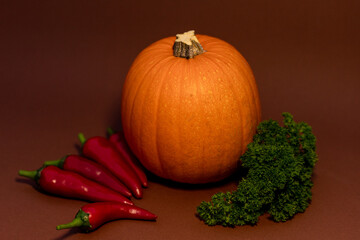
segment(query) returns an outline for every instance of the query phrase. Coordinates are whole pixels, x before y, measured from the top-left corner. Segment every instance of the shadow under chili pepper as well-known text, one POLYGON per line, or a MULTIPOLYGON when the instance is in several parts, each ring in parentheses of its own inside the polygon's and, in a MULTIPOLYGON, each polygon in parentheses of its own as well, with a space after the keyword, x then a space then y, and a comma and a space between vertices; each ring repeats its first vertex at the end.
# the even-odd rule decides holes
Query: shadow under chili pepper
POLYGON ((63 240, 76 234, 84 234, 85 232, 78 228, 72 228, 70 229, 60 236, 57 237, 52 239, 53 240, 63 240))
POLYGON ((31 185, 34 189, 39 190, 39 188, 34 180, 30 179, 26 179, 18 177, 17 178, 16 176, 15 181, 19 183, 23 183, 31 185))
MULTIPOLYGON (((24 183, 30 185, 37 191, 41 193, 46 195, 58 197, 58 196, 55 195, 47 192, 40 188, 38 185, 34 180, 30 179, 23 179, 18 177, 14 180, 19 183, 24 183)), ((64 198, 63 196, 62 198, 64 198)))
POLYGON ((83 156, 82 152, 82 148, 81 144, 77 143, 75 143, 74 146, 78 153, 78 155, 83 156))

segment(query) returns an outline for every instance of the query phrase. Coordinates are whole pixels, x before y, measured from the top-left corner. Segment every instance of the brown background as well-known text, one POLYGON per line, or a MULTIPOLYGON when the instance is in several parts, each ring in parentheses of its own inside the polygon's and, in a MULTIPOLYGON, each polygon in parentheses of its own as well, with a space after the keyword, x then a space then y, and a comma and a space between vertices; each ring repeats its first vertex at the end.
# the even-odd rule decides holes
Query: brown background
POLYGON ((155 1, 85 1, 1 1, 0 6, 0 157, 1 183, 0 206, 1 211, 0 230, 0 239, 269 239, 359 239, 360 189, 359 175, 360 131, 359 95, 360 85, 360 1, 341 0, 277 1, 155 1), (157 223, 125 220, 108 223, 89 235, 73 230, 56 231, 54 226, 71 220, 78 208, 86 202, 59 198, 43 194, 35 190, 31 182, 17 177, 18 169, 37 169, 43 161, 57 159, 68 153, 76 153, 77 133, 82 130, 87 136, 104 135, 106 127, 120 128, 120 95, 123 82, 130 65, 138 53, 153 41, 194 28, 199 33, 218 37, 234 45, 245 57, 251 65, 258 83, 263 110, 263 118, 281 120, 281 112, 288 111, 294 115, 296 120, 308 122, 312 126, 318 140, 319 161, 315 170, 312 203, 306 212, 285 223, 275 223, 263 216, 258 225, 232 228, 208 227, 194 216, 195 210, 199 203, 219 191, 233 190, 237 181, 230 180, 214 185, 198 187, 190 187, 171 184, 151 178, 150 187, 144 192, 144 199, 135 202, 140 206, 157 213, 159 217, 157 223))

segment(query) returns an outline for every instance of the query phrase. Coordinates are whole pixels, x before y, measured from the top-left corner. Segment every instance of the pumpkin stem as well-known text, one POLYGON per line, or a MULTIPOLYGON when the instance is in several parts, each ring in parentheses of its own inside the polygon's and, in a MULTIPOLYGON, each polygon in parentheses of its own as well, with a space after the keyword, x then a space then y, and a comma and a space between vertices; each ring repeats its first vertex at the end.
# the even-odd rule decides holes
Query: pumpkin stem
POLYGON ((177 33, 175 42, 173 46, 173 55, 176 57, 180 57, 189 59, 201 54, 205 52, 205 51, 199 42, 195 35, 195 31, 191 30, 182 34, 178 34, 177 33))

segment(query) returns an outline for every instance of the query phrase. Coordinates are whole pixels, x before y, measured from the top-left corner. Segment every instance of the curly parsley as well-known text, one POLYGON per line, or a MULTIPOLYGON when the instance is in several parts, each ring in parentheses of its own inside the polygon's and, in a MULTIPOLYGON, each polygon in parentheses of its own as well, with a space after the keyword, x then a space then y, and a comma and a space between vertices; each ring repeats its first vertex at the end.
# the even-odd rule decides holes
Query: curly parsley
POLYGON ((207 202, 202 202, 197 208, 198 215, 207 225, 215 225, 232 226, 250 224, 256 224, 259 217, 265 213, 269 213, 275 222, 285 221, 293 217, 296 213, 304 212, 310 203, 312 195, 311 190, 313 184, 311 180, 314 166, 317 160, 317 156, 315 151, 316 145, 316 140, 309 125, 303 122, 295 123, 292 115, 288 113, 283 113, 284 121, 284 125, 282 128, 276 121, 270 120, 261 122, 258 127, 252 143, 248 144, 247 151, 241 156, 242 166, 242 170, 247 172, 246 176, 240 181, 236 190, 232 192, 218 193, 212 196, 211 201, 207 202))

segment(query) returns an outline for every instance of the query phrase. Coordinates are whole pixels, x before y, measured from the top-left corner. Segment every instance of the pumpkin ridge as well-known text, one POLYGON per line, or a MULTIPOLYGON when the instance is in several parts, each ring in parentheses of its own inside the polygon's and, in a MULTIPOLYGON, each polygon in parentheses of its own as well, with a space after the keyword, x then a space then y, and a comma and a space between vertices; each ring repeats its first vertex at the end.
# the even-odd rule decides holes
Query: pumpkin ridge
MULTIPOLYGON (((205 65, 212 64, 214 66, 216 66, 216 69, 220 69, 222 71, 220 66, 208 55, 204 55, 204 58, 208 59, 206 60, 207 64, 205 65)), ((220 164, 218 169, 220 170, 218 171, 223 171, 225 163, 226 164, 228 163, 225 161, 220 161, 218 162, 222 164, 220 164)), ((233 87, 231 87, 229 88, 232 93, 233 96, 236 96, 234 92, 233 87)), ((229 82, 228 84, 231 86, 233 86, 233 84, 229 82)), ((217 109, 218 114, 220 114, 220 110, 217 109)), ((235 99, 238 103, 237 105, 239 105, 239 102, 236 98, 235 99)), ((218 81, 218 79, 217 79, 213 79, 211 80, 218 81)), ((212 88, 216 88, 214 84, 213 85, 214 87, 212 88)), ((242 122, 241 120, 241 124, 242 126, 242 122)), ((215 92, 214 90, 213 92, 215 92)))
MULTIPOLYGON (((251 119, 259 119, 260 111, 260 109, 257 103, 257 94, 256 94, 252 84, 255 82, 255 79, 252 72, 248 72, 249 64, 245 61, 246 66, 243 64, 236 64, 236 63, 235 59, 234 62, 230 57, 230 61, 232 61, 242 75, 243 76, 245 76, 245 80, 246 84, 245 85, 247 92, 246 96, 248 96, 247 99, 249 103, 249 110, 251 115, 252 115, 251 119)), ((256 128, 256 127, 259 122, 258 120, 257 124, 254 124, 250 125, 252 126, 251 132, 252 131, 251 135, 255 134, 256 128)), ((252 139, 247 139, 250 140, 252 139)))
MULTIPOLYGON (((159 104, 162 93, 162 88, 164 84, 164 83, 167 79, 167 74, 175 65, 177 61, 173 61, 173 63, 169 66, 166 67, 168 68, 162 68, 160 67, 157 71, 155 75, 156 77, 158 74, 160 70, 162 74, 159 81, 160 81, 159 87, 158 91, 159 91, 157 98, 155 102, 156 103, 155 108, 155 115, 154 113, 155 119, 155 141, 156 157, 159 163, 160 169, 161 167, 161 172, 167 176, 169 175, 165 170, 167 169, 165 168, 162 160, 160 154, 158 139, 159 139, 159 130, 158 132, 159 125, 159 121, 157 121, 159 114, 159 104)), ((170 60, 173 56, 169 57, 165 58, 170 60)), ((143 109, 144 107, 145 103, 144 105, 143 103, 143 109)), ((171 62, 171 61, 172 60, 168 61, 171 62)))
MULTIPOLYGON (((241 106, 241 102, 239 99, 238 94, 236 94, 234 84, 233 82, 228 79, 234 79, 229 77, 228 73, 224 71, 222 67, 214 60, 210 57, 212 53, 218 56, 221 55, 214 52, 211 52, 207 57, 210 61, 211 62, 218 67, 218 69, 222 72, 224 76, 227 76, 228 81, 227 81, 230 86, 230 89, 233 95, 235 100, 237 101, 237 105, 238 107, 241 106)), ((242 129, 244 128, 243 113, 239 107, 240 117, 241 115, 240 120, 242 128, 242 129)), ((239 133, 241 137, 241 141, 240 149, 243 149, 244 140, 244 136, 242 131, 241 133, 239 133)))
MULTIPOLYGON (((232 57, 227 58, 226 56, 213 52, 212 53, 217 55, 220 59, 225 60, 223 59, 228 60, 228 62, 232 65, 236 67, 234 72, 233 70, 231 76, 232 82, 237 80, 233 78, 233 74, 234 75, 236 71, 243 74, 239 74, 244 77, 243 78, 240 82, 242 87, 246 93, 245 96, 248 96, 244 99, 246 99, 247 105, 249 109, 249 112, 258 119, 258 109, 253 109, 257 106, 255 98, 256 96, 253 91, 251 87, 251 83, 249 83, 255 80, 252 78, 248 78, 246 74, 249 73, 243 70, 245 69, 243 65, 244 64, 236 64, 236 63, 232 58, 232 57)), ((247 143, 245 143, 245 138, 248 136, 245 136, 242 132, 242 143, 247 145, 247 143)), ((222 71, 228 76, 230 76, 230 75, 221 68, 222 71)), ((244 116, 244 112, 240 109, 241 115, 244 116)), ((243 129, 244 129, 248 126, 243 125, 243 129)), ((240 148, 243 149, 244 145, 240 148)), ((239 107, 241 105, 241 101, 240 103, 239 107)), ((249 66, 248 63, 247 66, 249 66)))
MULTIPOLYGON (((180 129, 182 126, 181 127, 179 123, 177 126, 178 137, 179 149, 183 149, 183 145, 181 139, 182 141, 181 133, 181 129, 180 129)), ((185 81, 184 80, 183 78, 180 78, 180 96, 183 96, 184 88, 184 84, 181 84, 185 81)), ((186 74, 184 74, 187 78, 187 80, 189 75, 190 75, 191 64, 185 64, 185 67, 187 71, 186 74)), ((178 119, 180 115, 181 116, 181 104, 182 106, 181 99, 179 104, 180 106, 178 109, 178 119)), ((183 175, 185 174, 183 169, 183 175)))
MULTIPOLYGON (((206 169, 204 158, 205 158, 204 151, 204 139, 202 142, 202 149, 201 164, 199 164, 200 159, 197 159, 197 164, 200 165, 200 169, 202 169, 201 174, 202 177, 205 173, 205 169, 206 169)), ((196 99, 198 103, 203 103, 201 91, 199 85, 199 81, 196 79, 195 78, 196 94, 197 95, 196 99)), ((200 69, 201 64, 197 63, 198 64, 193 64, 193 68, 192 70, 197 73, 200 73, 202 69, 200 69)), ((200 122, 203 123, 204 123, 204 115, 200 115, 201 119, 200 122)), ((197 61, 201 61, 202 58, 201 59, 200 57, 195 60, 197 61)), ((183 169, 184 173, 186 170, 187 169, 183 169)), ((203 58, 204 54, 202 54, 202 56, 203 58)))
MULTIPOLYGON (((129 123, 128 125, 131 130, 132 128, 132 124, 134 117, 134 108, 136 99, 138 99, 138 97, 140 90, 143 86, 146 81, 146 80, 153 69, 153 67, 165 60, 167 59, 159 58, 159 60, 153 63, 146 71, 143 76, 143 78, 140 82, 137 89, 136 88, 134 98, 131 104, 131 108, 130 112, 129 123)), ((136 156, 139 158, 142 157, 143 153, 141 149, 143 148, 139 147, 140 150, 141 151, 136 153, 140 156, 136 156)), ((137 145, 140 146, 141 146, 141 141, 140 143, 141 138, 137 137, 137 145)), ((140 131, 138 128, 137 131, 140 131)))
MULTIPOLYGON (((250 79, 247 77, 247 81, 250 88, 250 93, 252 94, 252 98, 254 106, 256 106, 256 108, 252 108, 258 110, 253 113, 256 117, 256 118, 260 123, 261 117, 260 110, 260 106, 259 101, 256 100, 259 98, 258 94, 258 90, 256 85, 254 79, 250 79)), ((229 58, 229 59, 241 69, 242 73, 246 73, 242 75, 244 76, 254 76, 249 64, 245 59, 239 52, 237 57, 235 58, 240 58, 243 64, 241 64, 237 63, 236 59, 229 58)))
MULTIPOLYGON (((197 64, 203 68, 201 72, 207 73, 203 75, 206 77, 206 81, 210 82, 206 84, 210 87, 208 87, 209 90, 216 95, 216 93, 218 89, 217 85, 218 83, 218 79, 213 78, 212 72, 210 71, 208 66, 212 64, 216 68, 221 68, 214 60, 209 57, 209 55, 203 54, 205 56, 201 59, 203 63, 204 64, 197 64)), ((225 167, 228 163, 219 159, 218 175, 223 175, 225 167)), ((213 113, 218 116, 222 115, 220 108, 216 107, 215 108, 211 108, 217 111, 213 113)), ((212 95, 210 95, 211 99, 210 103, 216 105, 217 98, 212 95)), ((233 96, 235 96, 232 86, 231 88, 230 86, 230 90, 233 94, 233 96)), ((202 164, 206 162, 203 156, 202 164)), ((202 171, 204 177, 206 171, 202 171)), ((206 169, 206 165, 205 167, 204 165, 202 169, 206 169)), ((203 148, 207 145, 203 144, 203 148)), ((226 87, 225 91, 229 90, 226 87)), ((229 83, 231 87, 232 85, 233 84, 229 83)), ((214 68, 209 68, 212 69, 214 68)), ((238 103, 237 99, 236 100, 238 103)))
MULTIPOLYGON (((247 96, 250 95, 252 96, 250 97, 248 97, 248 101, 250 101, 252 102, 248 105, 251 106, 255 106, 257 107, 256 101, 255 94, 252 84, 253 81, 248 76, 253 74, 251 71, 251 73, 247 71, 247 68, 248 66, 249 69, 249 64, 245 61, 243 61, 243 64, 237 64, 235 60, 233 60, 230 56, 229 61, 230 61, 235 64, 240 72, 243 73, 242 76, 246 76, 246 82, 247 96), (244 64, 246 64, 247 67, 244 68, 244 64)), ((251 111, 251 112, 258 120, 258 111, 251 111)), ((250 107, 249 109, 255 109, 250 107)), ((243 60, 244 60, 242 56, 241 58, 243 60)))
POLYGON ((236 51, 236 49, 234 46, 230 45, 230 46, 235 54, 232 55, 231 58, 227 58, 230 60, 241 69, 244 70, 241 72, 246 73, 244 76, 253 76, 253 79, 251 79, 248 82, 251 89, 251 92, 253 96, 252 98, 254 101, 255 109, 258 111, 255 111, 256 118, 260 123, 261 119, 261 110, 260 102, 257 100, 259 99, 258 88, 255 81, 253 72, 250 66, 250 65, 244 57, 240 52, 236 51), (240 62, 240 64, 238 60, 242 61, 240 62))
MULTIPOLYGON (((254 76, 254 75, 249 64, 241 53, 232 45, 220 39, 215 38, 213 37, 209 37, 211 38, 219 40, 217 41, 210 42, 206 44, 202 44, 208 49, 208 52, 215 53, 219 56, 224 57, 222 58, 227 59, 240 68, 244 74, 242 75, 245 76, 254 76), (232 51, 230 52, 234 53, 227 57, 222 54, 218 54, 221 53, 226 52, 228 51, 232 51), (240 64, 238 60, 242 61, 240 62, 240 64), (214 45, 212 46, 209 45, 214 45)), ((253 78, 252 80, 248 81, 249 85, 251 89, 251 94, 253 95, 252 99, 254 100, 254 106, 256 106, 254 114, 256 115, 256 118, 260 123, 261 119, 261 110, 260 102, 257 100, 259 99, 258 88, 253 78)), ((249 80, 249 78, 246 79, 249 80)))
MULTIPOLYGON (((127 74, 126 79, 134 75, 136 76, 138 73, 142 71, 142 69, 137 67, 139 66, 138 65, 142 66, 141 65, 143 61, 139 60, 137 61, 135 61, 131 66, 131 71, 127 74)), ((140 82, 137 86, 129 85, 133 88, 136 87, 135 94, 134 100, 137 95, 137 91, 141 85, 142 83, 142 81, 138 81, 140 82)), ((127 95, 123 94, 123 98, 127 99, 131 91, 129 91, 128 90, 127 95)), ((142 53, 146 50, 146 49, 138 55, 142 54, 144 55, 146 55, 142 53)), ((147 73, 145 73, 144 75, 145 77, 147 73)), ((125 84, 123 88, 125 88, 126 85, 125 84)), ((153 62, 152 64, 154 65, 155 63, 153 62)), ((160 58, 159 62, 161 60, 160 58)), ((149 70, 151 69, 150 67, 149 70)))

